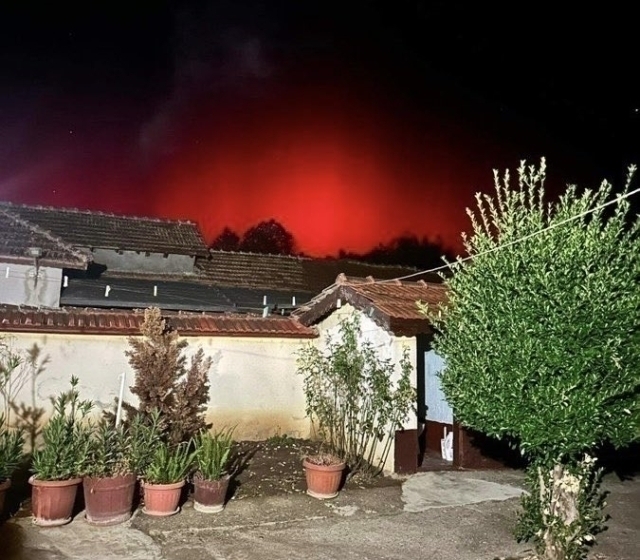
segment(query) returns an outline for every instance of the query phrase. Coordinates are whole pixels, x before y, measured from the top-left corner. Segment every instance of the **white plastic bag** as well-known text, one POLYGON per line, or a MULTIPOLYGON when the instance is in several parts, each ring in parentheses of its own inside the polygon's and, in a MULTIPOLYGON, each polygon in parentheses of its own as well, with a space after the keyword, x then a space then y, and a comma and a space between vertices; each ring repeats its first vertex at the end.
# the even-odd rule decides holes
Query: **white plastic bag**
POLYGON ((449 461, 453 461, 453 431, 447 433, 446 426, 443 430, 443 434, 444 436, 441 440, 441 451, 442 459, 449 461))

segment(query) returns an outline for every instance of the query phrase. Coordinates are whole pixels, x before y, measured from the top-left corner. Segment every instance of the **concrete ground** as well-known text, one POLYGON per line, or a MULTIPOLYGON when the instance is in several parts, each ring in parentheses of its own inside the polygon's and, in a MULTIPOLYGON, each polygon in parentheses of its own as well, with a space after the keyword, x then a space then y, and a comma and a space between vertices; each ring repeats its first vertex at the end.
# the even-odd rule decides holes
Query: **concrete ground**
MULTIPOLYGON (((402 486, 344 491, 334 500, 324 502, 299 494, 236 501, 232 500, 221 514, 208 515, 197 513, 188 502, 179 515, 158 520, 137 512, 129 523, 109 528, 98 528, 87 525, 81 513, 66 527, 45 529, 34 526, 28 517, 16 517, 0 528, 0 559, 5 560, 79 560, 90 559, 173 560, 316 559, 320 560, 339 559, 377 560, 388 559, 488 560, 500 556, 522 555, 530 546, 515 543, 512 534, 521 495, 522 474, 512 471, 468 472, 423 473, 409 477, 402 486)), ((592 558, 612 560, 637 560, 640 556, 640 479, 622 481, 610 476, 604 486, 610 491, 608 513, 612 516, 608 530, 600 536, 592 558)))

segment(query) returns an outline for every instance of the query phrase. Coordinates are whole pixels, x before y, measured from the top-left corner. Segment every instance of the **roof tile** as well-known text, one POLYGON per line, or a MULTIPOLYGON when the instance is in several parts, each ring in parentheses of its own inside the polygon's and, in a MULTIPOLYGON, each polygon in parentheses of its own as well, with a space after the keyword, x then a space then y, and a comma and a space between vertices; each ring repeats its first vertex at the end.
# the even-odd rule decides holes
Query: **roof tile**
POLYGON ((447 290, 445 285, 421 281, 415 282, 375 282, 365 279, 340 277, 337 283, 324 291, 293 313, 305 325, 313 324, 327 315, 337 308, 339 299, 363 311, 371 310, 371 318, 385 328, 397 335, 412 336, 416 334, 430 332, 431 328, 429 321, 419 309, 417 303, 422 302, 430 306, 438 306, 446 302, 447 290))
MULTIPOLYGON (((144 312, 140 310, 111 310, 67 308, 53 309, 27 309, 11 306, 0 306, 0 331, 24 332, 31 331, 55 333, 84 334, 133 335, 139 334, 144 317, 144 312)), ((290 317, 272 316, 267 317, 218 314, 182 313, 163 313, 169 325, 177 330, 183 336, 205 335, 210 336, 248 336, 310 338, 317 336, 315 330, 290 317)))
POLYGON ((16 214, 5 209, 0 204, 0 259, 6 262, 33 262, 34 256, 30 251, 36 248, 42 252, 38 259, 41 264, 47 266, 86 269, 88 264, 91 259, 87 253, 78 250, 49 232, 21 218, 16 214))
POLYGON ((338 274, 342 273, 348 276, 372 276, 378 279, 388 279, 416 272, 414 268, 399 266, 378 265, 344 259, 325 258, 321 259, 294 256, 218 251, 210 251, 210 257, 206 259, 198 259, 196 265, 199 271, 199 276, 216 285, 298 291, 316 294, 327 287, 333 284, 338 274))
POLYGON ((67 243, 76 247, 95 247, 122 250, 144 251, 160 253, 207 256, 208 251, 196 224, 192 222, 118 215, 84 210, 35 206, 17 205, 1 201, 0 210, 5 210, 41 228, 62 239, 67 243))

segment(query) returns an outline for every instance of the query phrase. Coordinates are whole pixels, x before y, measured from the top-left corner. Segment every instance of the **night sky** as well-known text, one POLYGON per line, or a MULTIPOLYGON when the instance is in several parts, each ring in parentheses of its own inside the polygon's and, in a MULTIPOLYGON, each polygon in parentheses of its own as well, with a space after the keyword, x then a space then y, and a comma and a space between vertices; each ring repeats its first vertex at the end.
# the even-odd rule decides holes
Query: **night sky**
POLYGON ((319 256, 342 249, 361 252, 406 232, 441 240, 447 245, 459 249, 460 232, 469 225, 463 208, 473 204, 473 192, 492 189, 492 168, 516 167, 523 157, 534 163, 546 155, 553 189, 570 181, 589 186, 606 177, 619 183, 629 163, 640 162, 640 93, 638 86, 638 46, 632 17, 613 2, 590 12, 583 6, 566 14, 543 3, 517 3, 502 12, 483 3, 398 1, 394 2, 236 1, 223 2, 148 2, 145 9, 114 2, 64 10, 60 6, 0 8, 0 200, 196 220, 210 241, 225 225, 240 232, 262 220, 275 218, 293 233, 302 251, 319 256))

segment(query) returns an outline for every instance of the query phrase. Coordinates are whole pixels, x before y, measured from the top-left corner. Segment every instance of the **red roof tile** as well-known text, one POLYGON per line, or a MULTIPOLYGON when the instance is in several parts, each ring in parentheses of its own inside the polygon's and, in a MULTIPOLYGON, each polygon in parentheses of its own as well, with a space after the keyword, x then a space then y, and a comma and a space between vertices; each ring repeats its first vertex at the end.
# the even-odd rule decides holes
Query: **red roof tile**
MULTIPOLYGON (((68 308, 40 310, 22 308, 3 305, 0 309, 0 331, 21 332, 38 332, 79 334, 138 335, 144 318, 144 312, 140 310, 109 310, 68 308)), ((291 317, 271 316, 264 318, 260 316, 186 313, 164 313, 164 317, 170 326, 176 329, 182 336, 237 336, 311 338, 316 336, 315 330, 302 324, 296 319, 291 317)))
POLYGON ((329 314, 338 307, 338 301, 351 304, 357 309, 368 313, 375 322, 396 335, 412 336, 416 334, 430 332, 431 327, 429 322, 419 309, 417 303, 422 302, 434 307, 446 302, 446 288, 443 284, 429 283, 423 281, 413 282, 403 282, 397 281, 383 282, 361 279, 349 279, 340 274, 335 284, 293 313, 304 325, 311 325, 329 314))

